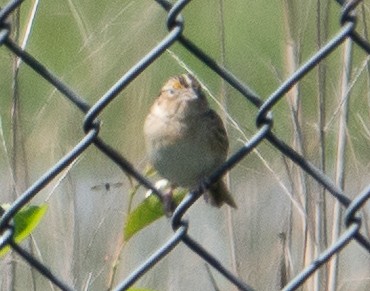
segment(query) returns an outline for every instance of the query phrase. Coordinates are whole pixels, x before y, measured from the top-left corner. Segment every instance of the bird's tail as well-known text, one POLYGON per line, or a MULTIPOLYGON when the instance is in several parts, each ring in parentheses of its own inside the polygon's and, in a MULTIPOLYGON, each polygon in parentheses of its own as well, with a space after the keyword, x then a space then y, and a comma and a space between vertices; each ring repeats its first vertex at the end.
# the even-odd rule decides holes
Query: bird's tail
POLYGON ((219 181, 211 185, 208 191, 210 193, 206 193, 206 200, 212 205, 218 207, 220 207, 225 203, 234 208, 238 208, 226 185, 224 181, 223 180, 219 180, 219 181))

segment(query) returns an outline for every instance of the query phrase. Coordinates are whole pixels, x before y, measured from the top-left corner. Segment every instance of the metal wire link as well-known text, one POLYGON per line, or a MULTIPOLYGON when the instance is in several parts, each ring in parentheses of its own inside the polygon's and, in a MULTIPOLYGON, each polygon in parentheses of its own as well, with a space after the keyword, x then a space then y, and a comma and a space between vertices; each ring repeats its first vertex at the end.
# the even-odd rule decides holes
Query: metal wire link
POLYGON ((0 220, 0 247, 8 245, 24 260, 62 290, 75 290, 64 282, 40 261, 33 257, 19 245, 14 242, 12 220, 17 212, 34 198, 38 193, 91 145, 95 146, 124 171, 161 198, 161 193, 123 156, 99 137, 100 122, 98 117, 111 102, 137 77, 152 63, 176 42, 180 44, 245 97, 245 101, 254 105, 259 110, 256 118, 257 130, 253 137, 235 153, 196 190, 188 194, 176 209, 172 218, 173 236, 116 287, 115 290, 126 290, 182 242, 186 246, 215 269, 240 290, 254 290, 251 286, 238 278, 225 267, 223 263, 210 253, 191 237, 188 232, 188 222, 183 217, 189 208, 209 186, 237 164, 263 141, 267 141, 284 155, 295 163, 320 184, 338 201, 346 208, 345 219, 346 229, 333 245, 323 252, 306 268, 285 286, 284 290, 294 290, 300 286, 316 271, 334 255, 338 253, 351 242, 355 241, 370 254, 370 241, 360 232, 362 219, 360 214, 370 197, 370 185, 352 201, 330 178, 272 132, 273 120, 272 114, 275 106, 293 86, 303 78, 342 43, 349 38, 366 53, 370 55, 370 44, 356 32, 356 17, 353 12, 362 0, 348 1, 335 1, 344 7, 340 20, 343 28, 309 59, 264 101, 232 73, 220 65, 204 52, 201 47, 189 40, 183 33, 185 21, 181 13, 190 0, 181 0, 173 4, 165 0, 155 0, 168 14, 167 20, 168 34, 154 48, 129 70, 92 106, 30 54, 20 48, 10 37, 10 26, 5 19, 20 6, 23 1, 10 1, 0 12, 0 44, 17 56, 33 70, 58 90, 84 114, 83 128, 86 134, 77 145, 11 204, 10 208, 5 211, 0 220))

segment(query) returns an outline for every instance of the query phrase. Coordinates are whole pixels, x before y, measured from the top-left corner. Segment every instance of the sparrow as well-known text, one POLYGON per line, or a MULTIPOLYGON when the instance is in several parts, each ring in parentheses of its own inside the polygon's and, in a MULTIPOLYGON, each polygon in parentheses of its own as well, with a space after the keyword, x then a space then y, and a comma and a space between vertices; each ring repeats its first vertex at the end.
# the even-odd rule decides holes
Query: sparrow
MULTIPOLYGON (((182 187, 191 190, 195 188, 218 167, 225 162, 228 153, 229 143, 225 127, 221 118, 215 111, 211 109, 199 83, 192 74, 184 74, 177 76, 171 77, 164 85, 154 103, 151 107, 144 124, 144 134, 149 161, 161 176, 169 181, 173 188, 182 187)), ((234 208, 237 206, 222 178, 210 186, 204 197, 213 206, 220 207, 225 203, 234 208)))

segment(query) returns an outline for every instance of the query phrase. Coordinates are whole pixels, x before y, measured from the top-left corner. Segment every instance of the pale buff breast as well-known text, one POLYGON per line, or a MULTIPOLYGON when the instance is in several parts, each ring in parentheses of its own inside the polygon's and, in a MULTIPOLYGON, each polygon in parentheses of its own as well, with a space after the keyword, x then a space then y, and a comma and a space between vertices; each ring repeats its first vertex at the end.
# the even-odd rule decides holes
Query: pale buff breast
POLYGON ((185 187, 193 187, 198 184, 201 179, 208 175, 226 159, 226 154, 217 154, 211 149, 208 141, 207 130, 203 124, 198 124, 187 121, 185 124, 180 121, 173 118, 159 118, 153 115, 149 115, 145 123, 144 130, 146 138, 149 159, 161 176, 167 179, 174 184, 185 187))

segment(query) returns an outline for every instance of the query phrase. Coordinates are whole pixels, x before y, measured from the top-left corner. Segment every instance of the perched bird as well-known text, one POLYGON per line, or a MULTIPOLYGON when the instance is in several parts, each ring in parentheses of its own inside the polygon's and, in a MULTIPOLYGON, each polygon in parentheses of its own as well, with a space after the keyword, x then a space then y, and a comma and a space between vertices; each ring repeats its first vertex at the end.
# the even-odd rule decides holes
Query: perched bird
MULTIPOLYGON (((144 125, 144 132, 149 160, 160 175, 168 180, 174 188, 178 186, 192 190, 226 160, 229 144, 227 134, 223 122, 217 113, 211 109, 199 83, 190 73, 171 78, 165 83, 151 108, 144 125)), ((220 179, 210 187, 204 198, 212 205, 219 207, 225 203, 236 209, 236 203, 230 194, 224 181, 220 179)))

